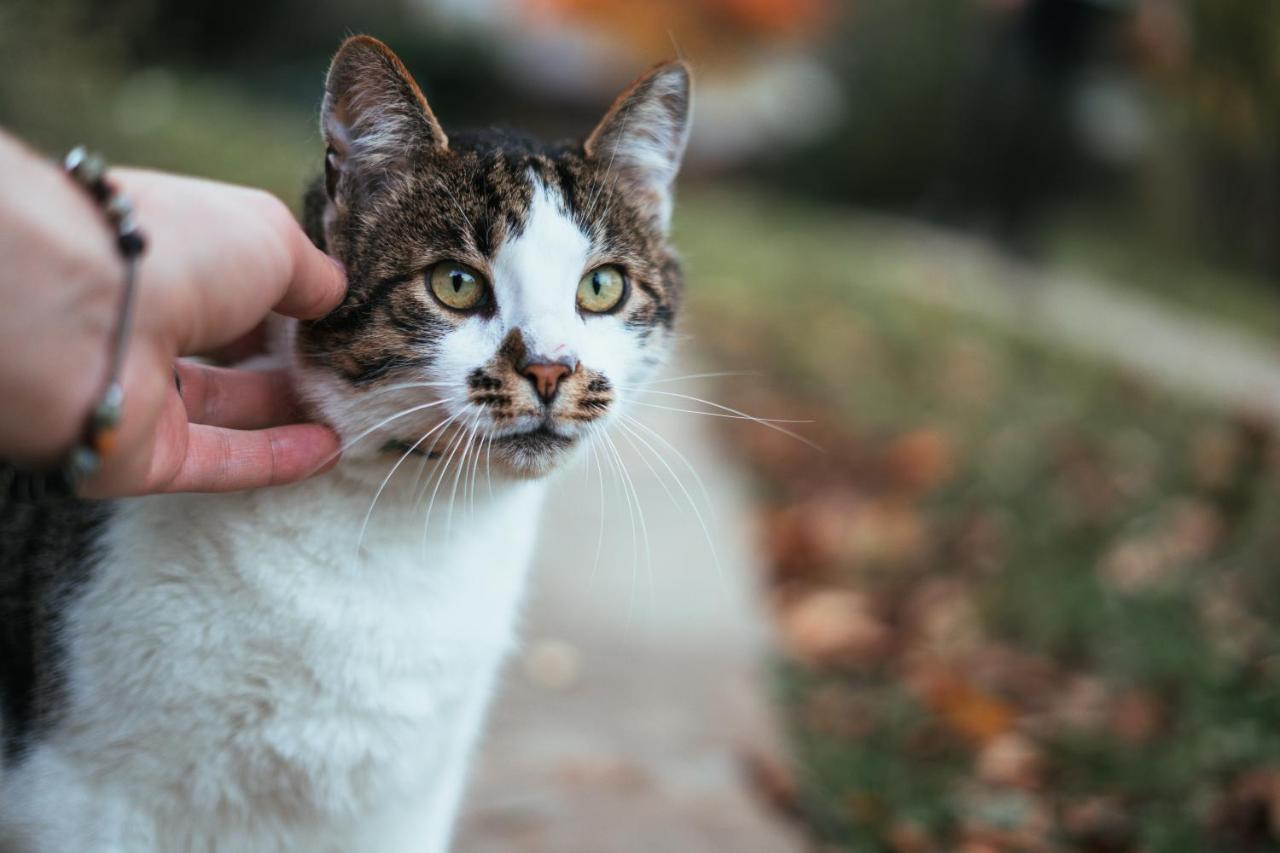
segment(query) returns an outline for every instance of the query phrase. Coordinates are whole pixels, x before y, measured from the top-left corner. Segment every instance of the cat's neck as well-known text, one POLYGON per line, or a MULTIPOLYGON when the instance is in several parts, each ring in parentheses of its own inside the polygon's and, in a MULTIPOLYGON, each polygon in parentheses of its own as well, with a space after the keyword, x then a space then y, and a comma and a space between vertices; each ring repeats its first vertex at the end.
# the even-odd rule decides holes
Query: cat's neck
POLYGON ((401 546, 411 542, 431 551, 451 550, 478 536, 491 538, 514 525, 535 525, 548 485, 546 480, 517 479, 482 464, 447 464, 440 460, 409 456, 397 465, 398 455, 386 454, 379 458, 362 457, 343 461, 332 470, 299 485, 295 495, 279 494, 278 499, 344 508, 344 525, 353 533, 363 553, 375 552, 384 545, 401 546))

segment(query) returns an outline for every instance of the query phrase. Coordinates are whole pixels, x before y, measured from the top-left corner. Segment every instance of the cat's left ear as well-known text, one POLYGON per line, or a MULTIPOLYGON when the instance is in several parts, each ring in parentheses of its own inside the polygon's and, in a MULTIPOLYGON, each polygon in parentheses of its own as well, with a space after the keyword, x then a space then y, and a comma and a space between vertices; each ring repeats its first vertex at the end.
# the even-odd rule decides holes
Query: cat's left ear
POLYGON ((634 82, 615 102, 584 144, 585 154, 605 167, 630 189, 663 230, 667 229, 671 218, 673 185, 687 143, 691 108, 691 74, 684 61, 672 61, 655 66, 634 82))
POLYGON ((367 35, 348 38, 335 55, 327 75, 320 128, 327 144, 326 181, 330 199, 335 200, 341 189, 367 190, 408 163, 417 153, 447 147, 447 138, 416 82, 397 56, 385 44, 367 35))

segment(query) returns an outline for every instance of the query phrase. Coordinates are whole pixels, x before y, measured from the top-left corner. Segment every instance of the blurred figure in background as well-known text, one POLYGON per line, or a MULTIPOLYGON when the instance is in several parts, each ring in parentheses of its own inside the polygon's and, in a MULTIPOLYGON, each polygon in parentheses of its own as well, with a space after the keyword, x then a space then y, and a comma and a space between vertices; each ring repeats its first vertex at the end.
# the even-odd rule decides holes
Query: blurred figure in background
POLYGON ((978 218, 988 219, 993 233, 1018 252, 1032 254, 1045 211, 1081 175, 1080 137, 1073 112, 1084 73, 1097 56, 1105 36, 1117 26, 1117 13, 1129 4, 1124 0, 980 0, 994 20, 993 44, 979 75, 975 135, 970 148, 972 175, 975 182, 970 201, 978 205, 978 218))

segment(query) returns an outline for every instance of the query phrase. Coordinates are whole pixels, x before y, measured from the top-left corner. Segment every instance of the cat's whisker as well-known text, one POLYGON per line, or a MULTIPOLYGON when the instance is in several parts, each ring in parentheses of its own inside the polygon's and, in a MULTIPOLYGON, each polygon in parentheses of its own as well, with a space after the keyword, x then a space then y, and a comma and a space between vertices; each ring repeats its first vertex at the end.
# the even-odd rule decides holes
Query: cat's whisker
MULTIPOLYGON (((445 451, 447 455, 438 474, 435 478, 435 482, 424 518, 423 527, 423 538, 422 542, 424 553, 426 549, 429 531, 429 524, 435 501, 443 481, 461 446, 462 438, 467 434, 460 429, 445 451)), ((468 404, 464 411, 471 408, 474 404, 468 404)))
MULTIPOLYGON (((630 494, 628 499, 629 505, 634 507, 635 516, 639 521, 639 529, 643 538, 643 548, 648 574, 650 601, 652 602, 653 583, 652 572, 652 555, 645 516, 633 479, 617 446, 606 432, 603 436, 607 446, 616 460, 625 488, 630 494)), ((636 549, 633 561, 633 595, 638 578, 640 553, 639 548, 633 545, 636 549)))
POLYGON ((672 503, 676 502, 676 497, 659 473, 646 456, 640 453, 640 448, 635 438, 635 434, 624 423, 619 423, 619 427, 624 430, 623 437, 650 473, 672 503))
POLYGON ((663 405, 634 399, 629 401, 632 405, 636 405, 679 413, 721 418, 750 421, 790 437, 819 452, 826 452, 821 446, 793 431, 778 425, 785 423, 811 423, 811 421, 790 419, 765 419, 730 410, 730 413, 701 411, 663 405))
POLYGON ((701 476, 696 468, 678 448, 658 431, 634 416, 621 412, 621 417, 627 422, 641 429, 672 452, 694 479, 709 516, 714 520, 716 516, 715 505, 701 476))
POLYGON ((433 434, 447 426, 450 420, 446 420, 430 428, 401 455, 381 482, 367 511, 361 525, 356 544, 356 557, 359 561, 360 551, 365 533, 379 498, 399 468, 416 450, 423 442, 433 434))
POLYGON ((443 382, 430 382, 420 381, 418 382, 408 382, 385 386, 381 386, 363 389, 362 393, 366 395, 385 393, 404 390, 445 388, 452 389, 457 387, 457 383, 443 382))
POLYGON ((461 419, 455 424, 456 430, 456 439, 451 448, 448 456, 442 465, 441 476, 439 485, 443 485, 443 480, 447 479, 454 463, 461 464, 464 450, 470 435, 468 424, 461 419))
POLYGON ((622 386, 623 390, 635 393, 651 394, 677 398, 697 403, 752 420, 770 423, 812 423, 812 419, 791 419, 758 417, 722 404, 682 392, 659 390, 637 386, 622 386))
MULTIPOLYGON (((598 580, 600 561, 602 553, 604 534, 605 510, 606 506, 604 490, 604 474, 600 459, 596 441, 591 441, 588 445, 591 453, 597 475, 598 487, 598 497, 599 521, 596 547, 591 576, 593 585, 598 580)), ((601 430, 597 428, 592 431, 597 433, 601 430)))
POLYGON ((600 443, 601 456, 608 466, 613 482, 614 493, 621 496, 622 502, 626 507, 630 530, 633 562, 632 571, 633 579, 636 573, 636 561, 638 557, 638 540, 636 524, 629 494, 626 490, 616 461, 612 454, 608 452, 608 437, 606 431, 603 427, 598 432, 600 443))
POLYGON ((478 410, 470 428, 471 434, 468 440, 467 455, 464 459, 464 467, 461 473, 461 503, 465 504, 468 517, 474 517, 475 479, 475 474, 478 468, 480 452, 484 441, 484 436, 481 429, 482 411, 478 410))
POLYGON ((488 491, 490 499, 493 500, 493 488, 491 472, 491 461, 493 445, 495 438, 494 434, 490 433, 488 439, 486 454, 486 478, 488 491))
MULTIPOLYGON (((627 442, 637 458, 642 462, 666 495, 671 504, 676 504, 676 498, 667 485, 665 481, 644 454, 640 450, 632 435, 627 435, 629 431, 624 423, 619 425, 625 430, 622 436, 627 442)), ((655 600, 654 591, 654 571, 651 551, 647 555, 649 591, 649 605, 652 609, 655 600)))
POLYGON ((451 438, 451 442, 443 453, 443 457, 437 470, 432 471, 425 488, 423 497, 426 498, 426 491, 430 488, 430 497, 427 503, 427 510, 423 516, 423 526, 421 542, 422 554, 426 555, 430 538, 430 520, 437 494, 453 460, 454 454, 460 445, 460 439, 463 434, 459 431, 451 438))
POLYGON ((376 490, 373 498, 361 524, 354 551, 355 562, 360 563, 360 554, 364 537, 368 524, 378 500, 392 477, 404 461, 413 454, 414 447, 410 446, 392 466, 376 490))
POLYGON ((487 442, 491 440, 491 434, 485 434, 480 437, 475 454, 475 460, 472 467, 471 482, 470 513, 472 518, 474 516, 478 474, 480 466, 480 457, 482 449, 487 446, 487 442))
POLYGON ((760 371, 750 370, 738 370, 736 371, 724 371, 697 373, 646 381, 637 386, 633 386, 634 389, 646 389, 654 385, 666 384, 683 381, 714 378, 751 376, 758 377, 763 375, 760 371))
MULTIPOLYGON (((718 578, 724 581, 724 572, 714 540, 708 525, 691 494, 681 479, 662 454, 625 422, 619 425, 624 431, 632 436, 654 455, 670 475, 684 496, 700 527, 709 547, 718 578)), ((662 482, 655 470, 654 475, 662 482)))
MULTIPOLYGON (((415 509, 419 506, 424 496, 425 486, 420 493, 419 486, 426 470, 432 461, 435 450, 441 440, 448 435, 446 431, 439 431, 426 451, 422 453, 422 459, 409 494, 412 496, 415 509)), ((456 422, 466 410, 465 405, 464 408, 450 416, 442 426, 446 427, 451 423, 456 422)))
MULTIPOLYGON (((416 481, 414 488, 414 506, 415 512, 427 496, 427 491, 445 463, 446 457, 461 434, 456 430, 451 433, 442 433, 437 437, 423 462, 423 468, 429 467, 433 461, 439 464, 432 470, 419 492, 416 481), (433 456, 437 443, 444 438, 444 447, 438 455, 433 456)), ((450 419, 455 424, 466 412, 466 406, 450 419)))
POLYGON ((465 474, 470 453, 476 437, 476 429, 479 419, 479 412, 471 424, 464 427, 467 431, 467 438, 452 482, 447 512, 446 539, 452 538, 452 524, 459 480, 463 480, 463 497, 465 501, 465 474))
POLYGON ((481 455, 490 436, 485 432, 478 432, 478 437, 471 474, 470 483, 470 510, 473 517, 477 490, 477 482, 481 459, 481 455))
POLYGON ((813 423, 809 420, 797 419, 785 419, 763 418, 747 415, 741 415, 690 409, 670 406, 632 399, 626 402, 630 405, 641 405, 673 412, 756 422, 764 425, 785 424, 789 423, 796 424, 813 423))
POLYGON ((444 399, 418 405, 391 415, 373 426, 363 431, 353 438, 345 442, 335 451, 323 460, 317 468, 321 467, 336 458, 351 447, 369 435, 385 426, 391 422, 405 416, 451 402, 453 398, 444 399))
MULTIPOLYGON (((624 423, 619 424, 623 431, 622 436, 627 442, 636 456, 646 467, 663 491, 671 505, 675 505, 678 501, 659 472, 641 451, 635 440, 639 437, 624 423)), ((651 609, 656 603, 654 591, 654 569, 651 549, 647 555, 649 591, 649 605, 651 609)), ((713 558, 717 567, 717 573, 720 572, 718 559, 714 552, 714 545, 712 545, 713 558)), ((677 483, 685 493, 687 500, 689 496, 677 477, 677 483)), ((693 508, 696 516, 700 516, 690 499, 690 504, 693 508)), ((666 462, 659 457, 659 461, 666 462)), ((672 470, 667 466, 668 471, 672 470)), ((639 498, 637 493, 637 503, 639 498)))
POLYGON ((477 429, 474 436, 474 448, 468 448, 469 454, 466 461, 466 467, 463 471, 461 501, 466 505, 468 517, 474 517, 474 473, 479 461, 479 455, 483 440, 477 429))

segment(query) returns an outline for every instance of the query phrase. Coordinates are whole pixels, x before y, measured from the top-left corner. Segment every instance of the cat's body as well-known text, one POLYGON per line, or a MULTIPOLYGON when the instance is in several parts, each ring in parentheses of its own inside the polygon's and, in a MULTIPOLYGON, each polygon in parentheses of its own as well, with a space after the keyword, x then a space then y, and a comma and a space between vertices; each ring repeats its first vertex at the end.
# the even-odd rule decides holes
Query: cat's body
POLYGON ((472 753, 503 661, 511 647, 549 473, 595 436, 665 353, 679 288, 679 271, 665 243, 672 180, 684 143, 689 78, 681 65, 660 66, 624 95, 585 144, 552 148, 485 135, 447 140, 403 66, 379 42, 359 37, 345 44, 330 70, 325 104, 326 180, 308 198, 308 233, 348 268, 350 288, 345 304, 324 320, 291 325, 277 350, 312 412, 335 427, 349 447, 337 468, 297 485, 248 493, 143 497, 106 504, 72 501, 0 507, 0 850, 4 853, 285 853, 437 853, 447 848, 472 753))
POLYGON ((32 838, 31 851, 422 851, 443 849, 462 790, 466 764, 503 657, 509 650, 545 484, 531 480, 482 484, 450 521, 438 514, 426 536, 407 481, 387 488, 364 536, 377 552, 355 559, 362 515, 387 466, 350 465, 294 486, 245 494, 160 496, 120 502, 103 528, 94 566, 68 600, 63 620, 63 691, 48 737, 37 737, 19 763, 0 776, 0 825, 32 838))

